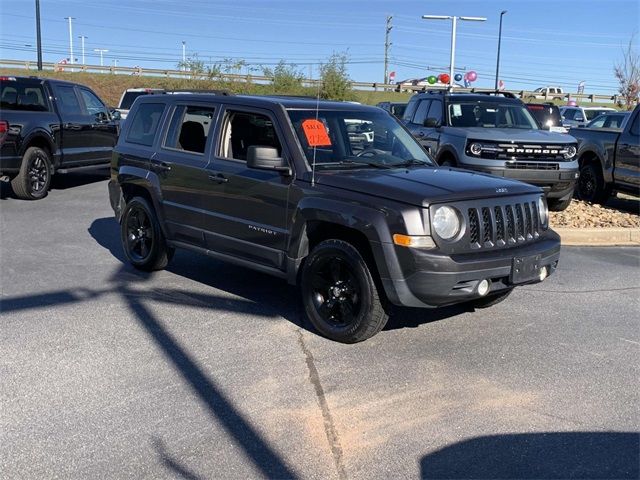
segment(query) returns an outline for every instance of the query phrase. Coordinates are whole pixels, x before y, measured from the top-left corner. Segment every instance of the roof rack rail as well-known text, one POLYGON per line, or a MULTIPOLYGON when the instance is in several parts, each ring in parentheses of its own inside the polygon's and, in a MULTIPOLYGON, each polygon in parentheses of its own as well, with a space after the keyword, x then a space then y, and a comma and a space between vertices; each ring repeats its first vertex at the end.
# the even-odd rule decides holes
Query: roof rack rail
POLYGON ((228 90, 222 89, 177 89, 175 90, 166 90, 165 93, 172 94, 179 94, 183 93, 192 94, 211 94, 225 96, 233 96, 234 94, 228 90))
POLYGON ((495 96, 501 95, 506 98, 518 98, 516 95, 510 92, 492 89, 474 89, 476 88, 472 89, 470 93, 475 94, 497 95, 495 96))

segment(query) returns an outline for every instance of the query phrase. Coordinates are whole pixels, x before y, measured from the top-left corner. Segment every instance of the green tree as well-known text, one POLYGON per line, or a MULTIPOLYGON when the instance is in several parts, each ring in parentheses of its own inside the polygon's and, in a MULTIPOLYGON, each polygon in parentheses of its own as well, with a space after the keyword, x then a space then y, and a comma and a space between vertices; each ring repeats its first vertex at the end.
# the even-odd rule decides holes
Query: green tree
POLYGON ((275 93, 286 93, 293 94, 301 92, 304 88, 302 83, 304 76, 300 70, 298 70, 296 65, 292 64, 287 64, 284 60, 280 60, 274 69, 266 68, 263 69, 263 75, 272 78, 272 83, 275 93))
POLYGON ((323 99, 344 100, 350 100, 354 98, 351 81, 348 75, 347 69, 348 55, 345 53, 334 53, 326 63, 321 64, 320 69, 320 77, 322 83, 321 88, 320 95, 323 99))
POLYGON ((202 77, 205 73, 205 65, 203 61, 199 59, 197 54, 192 55, 194 56, 189 57, 184 61, 178 62, 177 66, 180 70, 184 70, 190 72, 190 77, 194 79, 202 77))

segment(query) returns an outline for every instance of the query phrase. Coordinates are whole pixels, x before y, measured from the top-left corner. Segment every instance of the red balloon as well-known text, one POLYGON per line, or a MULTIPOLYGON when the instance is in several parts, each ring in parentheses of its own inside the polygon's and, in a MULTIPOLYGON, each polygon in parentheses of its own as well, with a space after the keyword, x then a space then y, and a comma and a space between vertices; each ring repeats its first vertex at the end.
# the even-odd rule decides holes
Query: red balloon
POLYGON ((439 80, 439 81, 444 84, 448 84, 450 81, 450 77, 448 74, 444 73, 438 76, 439 80))

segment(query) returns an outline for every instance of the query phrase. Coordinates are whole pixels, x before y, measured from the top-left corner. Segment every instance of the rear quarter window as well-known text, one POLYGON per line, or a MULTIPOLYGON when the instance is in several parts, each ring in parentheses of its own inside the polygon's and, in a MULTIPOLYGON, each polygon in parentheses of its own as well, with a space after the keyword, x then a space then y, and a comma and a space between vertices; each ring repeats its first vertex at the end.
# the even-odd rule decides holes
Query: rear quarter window
POLYGON ((165 106, 163 103, 142 103, 136 110, 131 120, 127 119, 127 122, 130 122, 126 138, 126 142, 147 146, 152 146, 157 132, 158 128, 165 106))

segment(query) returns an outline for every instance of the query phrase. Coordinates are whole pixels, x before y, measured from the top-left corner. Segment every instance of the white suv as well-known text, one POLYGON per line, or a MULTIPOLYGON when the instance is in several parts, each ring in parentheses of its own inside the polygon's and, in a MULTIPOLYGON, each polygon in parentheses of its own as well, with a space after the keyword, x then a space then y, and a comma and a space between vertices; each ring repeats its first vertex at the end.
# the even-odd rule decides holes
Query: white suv
POLYGON ((607 112, 616 111, 614 108, 606 107, 590 107, 568 106, 559 107, 562 117, 562 125, 566 127, 572 127, 583 126, 596 117, 607 112))

